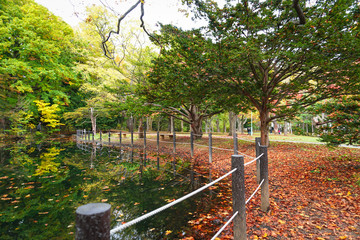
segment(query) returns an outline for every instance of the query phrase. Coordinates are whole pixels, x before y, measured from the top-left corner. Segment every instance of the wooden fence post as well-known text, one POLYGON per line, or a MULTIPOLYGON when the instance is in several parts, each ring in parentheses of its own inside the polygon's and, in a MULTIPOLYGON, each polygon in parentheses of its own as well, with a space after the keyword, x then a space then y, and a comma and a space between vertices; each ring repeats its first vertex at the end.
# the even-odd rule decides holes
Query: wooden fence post
POLYGON ((191 156, 193 159, 194 153, 194 135, 192 131, 190 133, 190 137, 191 151, 191 156))
MULTIPOLYGON (((259 151, 261 139, 260 137, 256 137, 255 140, 255 144, 256 158, 260 155, 259 151)), ((257 182, 259 185, 260 181, 260 159, 257 159, 256 164, 256 174, 257 182)))
POLYGON ((159 160, 160 143, 159 138, 159 134, 160 136, 159 132, 159 128, 158 126, 157 135, 157 170, 158 170, 160 169, 159 160))
POLYGON ((111 205, 106 203, 88 203, 90 204, 83 205, 77 208, 76 213, 76 234, 75 239, 78 240, 110 240, 110 213, 111 205))
POLYGON ((120 154, 121 152, 122 138, 122 131, 120 131, 119 134, 119 142, 120 154))
POLYGON ((233 155, 231 160, 232 164, 232 169, 237 169, 232 175, 232 188, 233 214, 238 212, 237 216, 233 219, 234 225, 233 229, 234 235, 234 239, 239 240, 247 240, 246 231, 246 219, 245 196, 245 189, 244 166, 244 157, 240 155, 233 155))
POLYGON ((176 154, 176 134, 174 129, 173 134, 173 153, 176 154))
POLYGON ((234 149, 234 154, 237 155, 238 153, 238 141, 237 134, 235 131, 233 135, 234 149))
POLYGON ((100 129, 100 146, 102 146, 102 131, 100 129))
POLYGON ((134 147, 133 140, 133 129, 131 129, 131 147, 133 148, 134 147))
POLYGON ((111 146, 111 134, 110 129, 108 133, 108 138, 109 146, 111 146))
POLYGON ((268 211, 270 206, 269 197, 269 188, 268 169, 268 160, 267 147, 265 146, 260 146, 259 148, 259 152, 260 156, 262 153, 263 155, 260 159, 260 178, 261 182, 264 178, 264 181, 261 187, 261 210, 265 212, 267 212, 268 211))
POLYGON ((146 164, 146 129, 147 125, 145 121, 144 124, 144 128, 143 126, 144 132, 144 161, 145 163, 143 164, 146 164))
POLYGON ((212 134, 210 131, 209 136, 209 163, 212 163, 212 134))

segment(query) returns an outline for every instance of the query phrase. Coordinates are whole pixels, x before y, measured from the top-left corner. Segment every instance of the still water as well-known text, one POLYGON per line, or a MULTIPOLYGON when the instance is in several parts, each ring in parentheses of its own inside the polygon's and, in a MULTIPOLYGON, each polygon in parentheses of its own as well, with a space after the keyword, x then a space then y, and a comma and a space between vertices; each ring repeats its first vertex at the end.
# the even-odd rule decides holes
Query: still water
MULTIPOLYGON (((80 145, 70 141, 64 142, 51 141, 35 144, 27 144, 14 143, 0 148, 0 239, 74 239, 75 233, 75 212, 76 208, 87 203, 104 202, 111 204, 112 208, 111 227, 127 222, 183 196, 209 181, 190 170, 191 165, 178 159, 174 168, 172 159, 166 163, 163 158, 158 162, 156 156, 148 155, 148 159, 145 163, 137 152, 120 152, 117 148, 95 147, 88 145, 80 145)), ((204 211, 212 206, 203 204, 203 198, 209 198, 208 191, 191 198, 141 222, 113 235, 111 239, 179 239, 187 230, 187 223, 199 212, 204 211)))

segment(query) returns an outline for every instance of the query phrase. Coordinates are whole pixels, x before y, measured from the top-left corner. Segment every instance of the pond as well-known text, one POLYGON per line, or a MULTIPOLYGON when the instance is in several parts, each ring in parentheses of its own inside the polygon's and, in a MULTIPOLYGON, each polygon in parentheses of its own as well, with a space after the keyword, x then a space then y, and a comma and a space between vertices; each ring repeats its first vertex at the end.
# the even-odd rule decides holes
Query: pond
MULTIPOLYGON (((111 228, 127 222, 183 196, 210 181, 190 170, 192 165, 178 158, 175 167, 172 160, 168 162, 162 161, 158 162, 150 153, 146 162, 141 161, 142 157, 138 152, 121 152, 115 148, 97 147, 90 145, 81 145, 71 141, 61 142, 50 141, 36 144, 27 144, 16 143, 0 148, 0 239, 74 239, 75 233, 75 208, 88 203, 105 202, 112 205, 111 228)), ((111 239, 179 239, 187 230, 187 223, 199 212, 211 208, 211 193, 205 191, 162 212, 113 235, 111 239)))

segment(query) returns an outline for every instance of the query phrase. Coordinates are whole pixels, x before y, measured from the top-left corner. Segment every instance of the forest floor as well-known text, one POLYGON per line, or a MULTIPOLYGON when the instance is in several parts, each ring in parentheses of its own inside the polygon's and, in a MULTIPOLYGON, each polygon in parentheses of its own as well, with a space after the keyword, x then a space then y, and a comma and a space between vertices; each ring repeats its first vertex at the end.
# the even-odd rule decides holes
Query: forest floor
MULTIPOLYGON (((268 149, 270 194, 270 211, 265 213, 260 210, 260 196, 259 192, 246 206, 247 222, 247 233, 248 239, 347 239, 353 240, 360 239, 360 149, 345 148, 341 147, 330 149, 323 145, 296 143, 286 143, 272 142, 268 149)), ((232 215, 231 188, 231 177, 228 177, 217 186, 212 188, 217 195, 217 204, 207 212, 202 214, 190 213, 193 217, 186 232, 180 239, 210 239, 232 215)), ((232 152, 213 148, 213 162, 211 166, 212 180, 231 170, 231 158, 232 152)), ((208 154, 208 148, 199 145, 207 145, 209 139, 196 140, 194 163, 196 170, 205 174, 209 174, 208 154)), ((245 167, 247 199, 256 188, 255 164, 245 167)), ((239 154, 245 155, 245 162, 249 162, 255 154, 255 143, 239 140, 239 154)), ((231 149, 233 145, 231 138, 213 138, 213 146, 225 149, 231 149)), ((218 239, 233 239, 232 224, 224 230, 218 239)), ((176 152, 189 156, 189 145, 183 144, 177 144, 176 152)), ((178 137, 177 142, 189 140, 178 137)), ((205 203, 199 203, 199 208, 205 203)))

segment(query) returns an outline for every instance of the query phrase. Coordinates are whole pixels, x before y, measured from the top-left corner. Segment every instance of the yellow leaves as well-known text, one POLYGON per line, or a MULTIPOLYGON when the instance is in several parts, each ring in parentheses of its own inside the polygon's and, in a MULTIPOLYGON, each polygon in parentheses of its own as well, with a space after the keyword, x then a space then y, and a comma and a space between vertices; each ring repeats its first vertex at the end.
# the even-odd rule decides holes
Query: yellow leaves
POLYGON ((338 238, 342 240, 347 239, 347 236, 341 236, 338 238))
POLYGON ((107 199, 102 199, 101 202, 107 202, 109 200, 107 199))
POLYGON ((60 116, 56 114, 56 113, 60 111, 58 104, 49 105, 51 104, 49 103, 47 103, 42 100, 34 100, 34 103, 36 103, 38 110, 41 114, 41 121, 48 124, 46 125, 52 128, 56 128, 62 125, 64 124, 60 123, 60 116))
POLYGON ((134 205, 135 206, 140 204, 141 203, 135 202, 134 205))
POLYGON ((46 153, 41 154, 40 159, 42 160, 40 164, 36 170, 35 176, 45 174, 45 173, 56 172, 60 163, 58 163, 54 162, 62 150, 54 147, 47 150, 49 151, 46 153))
POLYGON ((278 223, 281 224, 285 224, 286 222, 282 220, 278 220, 278 223))
POLYGON ((165 235, 168 235, 172 233, 172 231, 171 230, 167 230, 165 233, 165 235))

